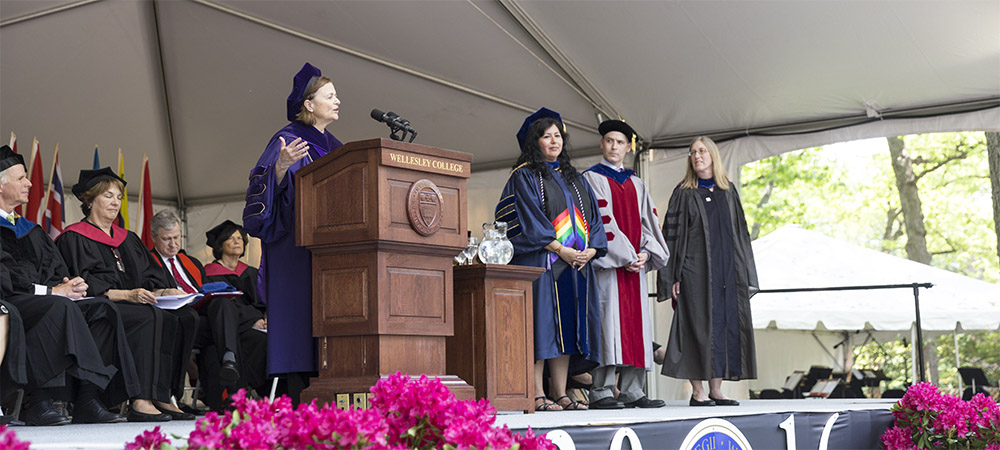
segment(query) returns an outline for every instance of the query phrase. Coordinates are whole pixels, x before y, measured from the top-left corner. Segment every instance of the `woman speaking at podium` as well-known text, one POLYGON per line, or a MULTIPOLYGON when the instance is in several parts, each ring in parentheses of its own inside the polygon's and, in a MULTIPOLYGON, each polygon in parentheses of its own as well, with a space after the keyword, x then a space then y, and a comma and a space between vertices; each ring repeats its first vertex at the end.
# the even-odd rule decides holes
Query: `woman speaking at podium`
POLYGON ((309 250, 295 245, 295 196, 294 175, 297 170, 341 146, 341 142, 324 128, 339 118, 340 101, 332 81, 309 63, 305 63, 293 80, 293 88, 287 99, 287 119, 291 122, 273 135, 259 160, 250 173, 243 218, 245 231, 262 240, 262 256, 259 270, 258 295, 268 306, 268 343, 267 368, 270 375, 284 375, 287 381, 287 392, 294 403, 298 404, 300 391, 308 386, 308 376, 316 372, 316 343, 312 335, 311 292, 311 255, 309 250))

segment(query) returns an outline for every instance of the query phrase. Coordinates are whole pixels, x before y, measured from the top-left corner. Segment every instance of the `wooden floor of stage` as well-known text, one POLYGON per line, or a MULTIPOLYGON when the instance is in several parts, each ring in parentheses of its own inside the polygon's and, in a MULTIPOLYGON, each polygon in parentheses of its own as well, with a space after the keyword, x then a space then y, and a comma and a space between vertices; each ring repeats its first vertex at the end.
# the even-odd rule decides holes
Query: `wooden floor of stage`
MULTIPOLYGON (((523 430, 530 426, 534 429, 553 429, 575 427, 624 425, 636 423, 643 423, 763 414, 799 412, 839 412, 851 410, 887 410, 894 404, 894 400, 870 399, 805 399, 801 400, 743 400, 741 406, 725 407, 689 407, 686 401, 668 401, 666 407, 654 409, 639 409, 541 412, 532 414, 514 413, 500 413, 497 417, 497 425, 506 425, 514 430, 523 430)), ((194 428, 194 421, 154 424, 139 424, 69 425, 54 427, 13 427, 18 439, 31 442, 31 449, 121 449, 143 431, 159 425, 168 436, 172 434, 186 437, 194 428)), ((182 445, 184 440, 175 440, 175 444, 182 445)))

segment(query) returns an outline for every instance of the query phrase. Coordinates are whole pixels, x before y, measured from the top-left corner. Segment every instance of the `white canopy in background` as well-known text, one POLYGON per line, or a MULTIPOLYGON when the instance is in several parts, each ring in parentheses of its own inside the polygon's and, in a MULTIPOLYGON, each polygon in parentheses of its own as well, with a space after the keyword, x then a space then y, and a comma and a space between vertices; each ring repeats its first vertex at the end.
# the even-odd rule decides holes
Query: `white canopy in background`
MULTIPOLYGON (((1000 286, 873 250, 857 246, 796 226, 786 226, 752 242, 761 289, 779 289, 842 286, 931 283, 935 287, 920 290, 919 296, 922 328, 926 330, 953 331, 958 326, 964 330, 1000 330, 1000 286)), ((915 315, 913 289, 888 289, 884 290, 785 293, 760 293, 751 300, 754 327, 759 329, 774 326, 779 329, 812 330, 818 328, 833 330, 856 330, 903 331, 911 328, 915 315)))
MULTIPOLYGON (((308 60, 333 78, 342 100, 341 119, 329 128, 344 142, 387 135, 387 129, 367 116, 371 109, 393 110, 407 118, 420 133, 416 142, 472 153, 475 172, 510 165, 519 153, 513 135, 527 113, 545 105, 564 114, 578 155, 595 154, 598 114, 626 119, 654 149, 683 145, 698 133, 724 137, 752 133, 753 151, 737 158, 740 163, 760 157, 759 149, 792 150, 770 133, 855 125, 869 110, 903 126, 892 133, 937 131, 934 126, 916 127, 910 119, 971 110, 998 109, 1000 94, 1000 3, 995 0, 867 1, 635 1, 423 0, 419 1, 61 0, 2 0, 0 12, 0 142, 16 131, 25 150, 36 135, 49 165, 54 144, 60 143, 63 172, 71 186, 79 169, 90 167, 93 147, 99 144, 104 164, 112 163, 119 146, 125 151, 128 179, 137 180, 143 152, 149 154, 153 197, 176 204, 186 213, 189 207, 242 199, 248 173, 271 134, 283 125, 291 76, 308 60)), ((1000 123, 967 120, 959 125, 971 130, 998 129, 1000 123)))

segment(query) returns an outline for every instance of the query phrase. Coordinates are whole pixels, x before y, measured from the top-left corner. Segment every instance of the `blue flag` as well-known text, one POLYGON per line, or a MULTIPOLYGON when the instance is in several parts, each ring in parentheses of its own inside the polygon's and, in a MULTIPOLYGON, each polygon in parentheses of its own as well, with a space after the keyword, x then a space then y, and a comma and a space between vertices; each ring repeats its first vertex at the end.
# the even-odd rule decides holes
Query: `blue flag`
POLYGON ((95 146, 94 156, 93 163, 93 170, 97 170, 101 168, 99 160, 98 146, 95 146))

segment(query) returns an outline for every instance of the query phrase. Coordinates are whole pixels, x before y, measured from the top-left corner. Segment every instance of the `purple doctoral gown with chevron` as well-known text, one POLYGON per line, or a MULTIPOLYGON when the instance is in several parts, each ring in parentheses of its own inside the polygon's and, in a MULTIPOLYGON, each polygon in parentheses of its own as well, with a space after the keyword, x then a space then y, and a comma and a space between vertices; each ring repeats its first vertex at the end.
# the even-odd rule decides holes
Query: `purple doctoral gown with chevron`
POLYGON ((294 174, 298 170, 343 144, 328 131, 320 131, 310 125, 294 122, 281 129, 272 137, 260 159, 250 173, 243 218, 244 229, 251 235, 261 239, 263 248, 258 281, 258 294, 268 309, 268 344, 267 367, 270 374, 316 371, 316 343, 312 333, 311 284, 311 254, 309 250, 295 245, 295 197, 294 174), (280 136, 288 143, 300 137, 309 143, 309 155, 292 165, 279 184, 275 174, 275 166, 281 147, 280 136))

